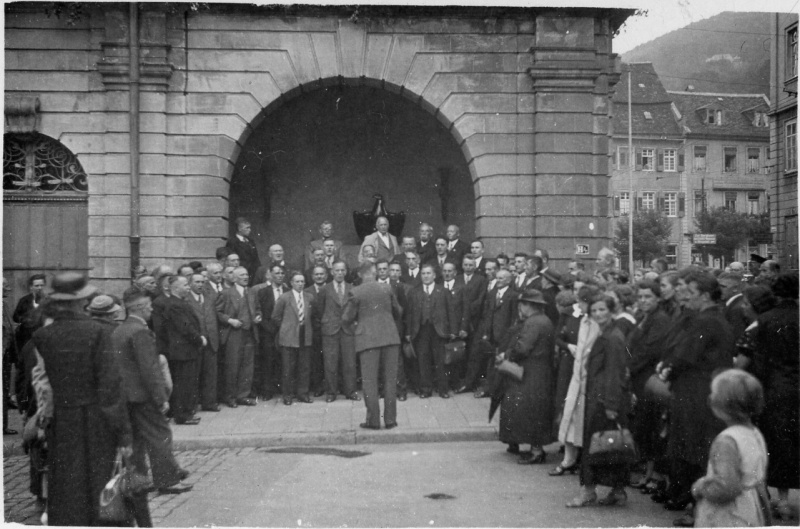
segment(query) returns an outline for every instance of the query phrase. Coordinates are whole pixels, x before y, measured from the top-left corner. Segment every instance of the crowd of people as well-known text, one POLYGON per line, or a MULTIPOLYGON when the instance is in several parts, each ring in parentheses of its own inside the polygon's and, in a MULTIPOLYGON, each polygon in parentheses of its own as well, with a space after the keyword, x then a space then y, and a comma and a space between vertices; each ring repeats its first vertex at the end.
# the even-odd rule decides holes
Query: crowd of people
MULTIPOLYGON (((601 249, 591 275, 577 259, 562 274, 550 267, 546 249, 487 257, 482 241, 462 241, 458 226, 452 225, 438 238, 430 224, 421 224, 418 236, 392 236, 388 219, 381 216, 355 256, 348 256, 327 220, 319 226, 320 235, 296 261, 304 266, 291 270, 281 245, 269 246, 267 263, 262 263, 247 219, 236 219, 236 233, 211 261, 134 268, 131 284, 120 296, 98 292, 82 275, 66 273, 54 277, 45 296, 46 277, 34 275, 11 320, 4 309, 4 434, 15 434, 8 426, 10 364, 18 367, 16 403, 35 433, 26 440, 31 454, 31 492, 41 496, 43 468, 49 469, 48 517, 53 525, 91 525, 97 522, 97 498, 119 453, 141 474, 152 473, 153 489, 177 494, 191 489, 172 453, 169 419, 178 425, 199 425, 202 413, 252 405, 278 397, 284 405, 342 398, 366 401, 364 429, 396 428, 396 403, 414 393, 423 399, 465 393, 490 400, 490 410, 500 409, 500 439, 523 465, 546 463, 545 447, 558 440, 562 456, 550 476, 579 473, 582 489, 567 507, 624 505, 630 485, 676 511, 766 484, 779 490, 773 503, 778 515, 789 516, 788 490, 800 486, 798 412, 798 275, 780 274, 776 263, 730 264, 725 272, 694 265, 675 272, 660 258, 631 276, 615 267, 614 252, 601 249), (612 429, 631 430, 640 459, 634 463, 600 463, 589 450, 594 435, 612 429), (734 439, 753 444, 759 436, 742 434, 751 417, 763 434, 770 465, 731 456, 731 445, 714 437, 736 426, 734 439), (723 379, 715 402, 711 381, 724 369, 753 378, 737 385, 723 379), (731 482, 745 463, 764 469, 748 484, 731 482), (760 417, 753 393, 762 386, 764 406, 760 417), (735 398, 748 400, 750 407, 729 409, 735 398), (598 500, 596 485, 611 487, 609 494, 598 500), (78 470, 86 487, 74 486, 78 470), (631 483, 632 471, 641 471, 641 479, 631 483)), ((130 500, 131 519, 141 526, 150 525, 145 493, 130 500)), ((689 510, 675 524, 691 526, 695 521, 689 510)), ((698 517, 706 524, 716 516, 698 508, 698 517)))

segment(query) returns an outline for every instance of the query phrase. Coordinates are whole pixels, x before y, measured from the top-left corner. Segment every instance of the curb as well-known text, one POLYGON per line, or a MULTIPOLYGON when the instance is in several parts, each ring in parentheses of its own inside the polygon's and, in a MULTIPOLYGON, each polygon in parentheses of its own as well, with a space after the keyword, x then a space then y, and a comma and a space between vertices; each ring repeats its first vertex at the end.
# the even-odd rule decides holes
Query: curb
MULTIPOLYGON (((498 438, 498 429, 492 425, 480 428, 442 429, 437 430, 425 429, 404 430, 400 427, 391 431, 385 430, 349 430, 330 432, 317 432, 274 434, 238 434, 211 436, 203 436, 191 438, 173 439, 173 450, 178 451, 225 448, 305 446, 326 446, 345 445, 423 443, 467 441, 492 441, 498 438)), ((3 457, 24 455, 21 439, 3 442, 3 457)))

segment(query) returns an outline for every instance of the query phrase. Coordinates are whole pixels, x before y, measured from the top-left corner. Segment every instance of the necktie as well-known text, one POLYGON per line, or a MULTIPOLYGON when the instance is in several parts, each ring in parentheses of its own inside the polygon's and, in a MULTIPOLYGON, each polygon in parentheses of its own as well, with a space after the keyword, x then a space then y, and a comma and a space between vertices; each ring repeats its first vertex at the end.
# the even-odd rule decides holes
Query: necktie
POLYGON ((296 297, 298 312, 298 319, 301 326, 304 322, 304 307, 303 298, 302 294, 300 294, 296 297))
POLYGON ((468 284, 470 280, 471 276, 466 276, 465 274, 464 279, 465 284, 468 284))
POLYGON ((431 293, 431 286, 429 285, 428 284, 425 288, 426 294, 430 295, 431 293))
POLYGON ((497 292, 496 301, 499 303, 501 301, 502 297, 502 293, 499 291, 497 292))
POLYGON ((452 281, 448 281, 447 284, 446 288, 451 291, 452 291, 452 281))
POLYGON ((202 306, 204 299, 203 301, 203 296, 201 293, 199 296, 199 302, 202 306))
POLYGON ((343 300, 344 294, 342 286, 342 284, 338 282, 335 285, 336 291, 340 302, 344 301, 343 300))

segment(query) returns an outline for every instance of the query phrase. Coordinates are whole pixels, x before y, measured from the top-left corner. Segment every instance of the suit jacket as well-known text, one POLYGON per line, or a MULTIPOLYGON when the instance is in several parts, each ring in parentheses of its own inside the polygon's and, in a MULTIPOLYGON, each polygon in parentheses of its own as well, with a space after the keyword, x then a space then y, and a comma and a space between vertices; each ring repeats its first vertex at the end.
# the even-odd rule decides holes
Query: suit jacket
POLYGON ((251 278, 253 278, 261 263, 256 245, 249 237, 245 237, 245 241, 240 241, 237 235, 233 235, 232 237, 228 238, 226 246, 234 253, 239 255, 240 265, 246 268, 251 278))
MULTIPOLYGON (((301 345, 299 338, 301 329, 297 304, 293 291, 291 290, 282 295, 275 304, 272 315, 273 323, 279 328, 278 341, 279 346, 297 348, 301 345)), ((304 343, 306 347, 311 347, 313 338, 313 326, 314 296, 304 290, 303 294, 304 334, 304 343)))
POLYGON ((476 272, 472 276, 468 284, 465 282, 465 278, 463 274, 456 277, 456 285, 464 288, 464 302, 467 308, 467 318, 470 325, 468 332, 473 332, 477 330, 480 324, 483 306, 486 298, 488 281, 486 277, 476 272))
POLYGON ((400 281, 405 284, 413 287, 421 284, 421 269, 418 267, 416 277, 412 277, 409 272, 407 268, 405 268, 401 276, 400 281))
POLYGON ((737 339, 742 336, 745 330, 753 321, 743 306, 744 296, 741 294, 735 296, 730 303, 726 303, 723 310, 723 314, 725 318, 731 326, 735 337, 737 339))
POLYGON ((275 261, 270 258, 266 264, 258 267, 253 277, 251 277, 250 284, 253 285, 261 284, 267 282, 268 276, 271 269, 272 265, 276 263, 284 267, 288 275, 289 269, 286 263, 285 259, 279 262, 275 261))
POLYGON ((370 281, 353 288, 347 300, 342 317, 344 323, 353 325, 355 346, 356 352, 388 346, 400 344, 400 339, 397 329, 397 320, 402 319, 402 310, 390 286, 370 281))
POLYGON ((156 337, 156 345, 158 354, 168 356, 169 342, 165 325, 166 312, 170 297, 162 293, 152 301, 152 312, 151 316, 152 328, 156 337))
POLYGON ((451 294, 453 303, 452 305, 452 309, 456 316, 458 326, 453 329, 453 334, 458 334, 459 331, 469 332, 470 327, 469 322, 469 307, 465 297, 465 290, 463 284, 459 285, 454 278, 453 282, 452 289, 448 290, 444 281, 442 282, 442 286, 451 294))
POLYGON ((353 330, 352 326, 344 324, 342 317, 347 299, 354 287, 350 284, 343 282, 344 294, 340 300, 335 288, 335 283, 327 283, 320 291, 315 301, 316 305, 314 316, 317 319, 323 335, 330 336, 337 334, 340 330, 349 335, 353 335, 353 330))
MULTIPOLYGON (((258 291, 256 295, 256 314, 260 315, 262 319, 260 326, 261 330, 269 335, 266 339, 277 334, 280 326, 275 324, 272 319, 272 315, 276 301, 273 286, 270 284, 258 291)), ((282 295, 288 291, 287 287, 282 286, 282 295)))
MULTIPOLYGON (((321 238, 320 239, 314 240, 310 242, 306 249, 305 256, 305 267, 308 268, 313 264, 313 252, 316 250, 324 250, 323 242, 325 241, 321 238)), ((342 246, 342 241, 334 239, 334 261, 339 260, 342 246)))
MULTIPOLYGON (((470 248, 469 244, 460 239, 458 239, 455 244, 454 248, 448 250, 448 257, 455 263, 458 270, 461 271, 462 269, 462 264, 464 256, 469 253, 470 248)), ((448 241, 448 247, 450 242, 448 241)))
MULTIPOLYGON (((307 288, 312 287, 314 283, 313 278, 313 272, 314 268, 307 268, 303 273, 304 277, 306 281, 307 288)), ((331 270, 326 267, 327 273, 326 279, 326 283, 333 281, 331 270)))
POLYGON ((216 291, 210 289, 202 293, 203 299, 202 304, 194 298, 193 292, 189 294, 186 300, 192 308, 200 321, 202 333, 208 339, 208 345, 215 354, 219 348, 219 328, 216 311, 216 301, 217 295, 216 291))
POLYGON ((387 261, 391 261, 396 254, 400 253, 400 249, 395 236, 387 232, 391 247, 387 247, 379 235, 377 231, 365 237, 364 241, 361 246, 360 255, 366 245, 372 245, 376 250, 376 260, 386 259, 387 261))
POLYGON ((479 274, 485 275, 485 271, 486 261, 487 260, 486 256, 482 256, 479 261, 476 258, 476 272, 481 273, 479 274))
POLYGON ((239 293, 238 289, 234 286, 223 291, 217 298, 215 302, 215 307, 220 328, 220 344, 224 347, 231 338, 233 334, 250 333, 253 338, 258 339, 254 330, 253 320, 256 314, 255 303, 254 297, 250 289, 246 288, 244 296, 239 293), (242 322, 242 327, 238 329, 231 327, 229 323, 229 319, 236 319, 242 322))
MULTIPOLYGON (((433 291, 430 295, 432 299, 431 314, 431 320, 437 333, 440 337, 445 338, 458 333, 460 322, 459 316, 456 312, 453 296, 442 285, 434 284, 433 291)), ((423 306, 426 295, 423 284, 415 287, 409 292, 408 301, 408 310, 404 320, 406 333, 413 341, 422 326, 423 306)))
POLYGON ((490 341, 497 344, 503 337, 508 329, 513 323, 517 317, 517 297, 518 293, 510 284, 498 303, 497 296, 498 289, 496 287, 487 294, 483 314, 480 336, 488 336, 490 341))
POLYGON ((164 323, 164 327, 168 340, 168 353, 167 358, 171 361, 187 361, 199 359, 203 335, 200 320, 187 301, 170 295, 167 302, 164 323))
POLYGON ((144 322, 135 317, 129 317, 114 330, 111 337, 114 350, 118 356, 120 373, 122 380, 122 392, 127 402, 153 402, 159 409, 169 398, 168 393, 159 362, 155 335, 144 322))
MULTIPOLYGON (((390 285, 401 309, 403 314, 406 314, 408 309, 408 292, 411 286, 399 281, 390 281, 390 285)), ((398 330, 398 334, 402 337, 405 336, 403 318, 396 320, 398 330)))
POLYGON ((436 255, 435 244, 434 240, 429 240, 423 248, 421 241, 417 241, 417 252, 420 258, 420 265, 422 265, 433 261, 436 255))

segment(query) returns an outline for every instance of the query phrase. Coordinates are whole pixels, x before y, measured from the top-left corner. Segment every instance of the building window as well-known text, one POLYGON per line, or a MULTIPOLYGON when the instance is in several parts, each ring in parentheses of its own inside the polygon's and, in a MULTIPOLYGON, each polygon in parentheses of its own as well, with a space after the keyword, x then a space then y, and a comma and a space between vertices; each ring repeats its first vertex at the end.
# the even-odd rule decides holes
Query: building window
POLYGON ((704 172, 707 170, 707 166, 706 162, 707 158, 707 146, 694 146, 694 171, 699 172, 704 172))
POLYGON ((703 193, 702 191, 695 191, 694 196, 694 212, 696 216, 703 212, 705 208, 707 197, 707 193, 703 193))
POLYGON ((706 109, 706 123, 712 125, 716 125, 718 126, 722 124, 723 118, 723 111, 714 109, 706 109))
POLYGON ((627 169, 629 160, 628 149, 627 147, 618 147, 618 158, 617 165, 619 169, 627 169))
POLYGON ((641 149, 642 157, 642 169, 645 171, 655 171, 655 156, 654 149, 641 149))
MULTIPOLYGON (((669 265, 676 265, 677 263, 677 244, 668 244, 666 249, 666 253, 665 257, 669 265)), ((674 270, 675 266, 669 268, 674 270)))
POLYGON ((668 192, 664 194, 664 211, 668 217, 677 217, 678 212, 677 201, 677 193, 673 192, 668 192))
POLYGON ((768 115, 764 112, 755 112, 754 115, 753 126, 758 127, 769 127, 769 120, 768 115))
POLYGON ((723 152, 723 172, 737 172, 737 147, 724 147, 723 152))
POLYGON ((788 80, 797 76, 798 50, 798 28, 796 27, 788 31, 787 38, 787 49, 788 51, 787 56, 788 60, 786 76, 788 80))
POLYGON ((675 172, 676 170, 677 151, 674 149, 664 149, 664 172, 675 172))
POLYGON ((732 212, 736 212, 736 206, 737 192, 725 192, 724 197, 725 203, 724 208, 732 212))
POLYGON ((630 213, 630 192, 621 192, 619 196, 620 198, 620 214, 625 215, 630 213))
POLYGON ((655 208, 655 192, 642 192, 642 210, 651 210, 655 208))
POLYGON ((3 159, 3 190, 5 194, 49 194, 60 192, 82 195, 88 195, 87 176, 76 157, 58 141, 38 133, 28 135, 4 134, 3 159))
POLYGON ((797 170, 797 140, 796 121, 794 120, 787 123, 785 127, 785 170, 790 171, 797 170))
POLYGON ((759 173, 761 168, 760 157, 761 148, 747 148, 747 173, 759 173))
POLYGON ((747 210, 748 214, 752 215, 756 215, 760 214, 759 201, 760 192, 747 192, 747 210))

